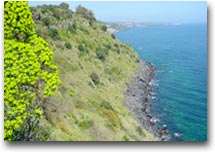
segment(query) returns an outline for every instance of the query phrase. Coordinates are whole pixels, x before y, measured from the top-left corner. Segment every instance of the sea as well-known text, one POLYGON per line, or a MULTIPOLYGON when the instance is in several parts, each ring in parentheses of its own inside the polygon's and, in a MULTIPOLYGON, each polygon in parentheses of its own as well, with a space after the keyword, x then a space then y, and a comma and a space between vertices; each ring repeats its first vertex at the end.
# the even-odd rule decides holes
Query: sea
POLYGON ((138 53, 139 57, 144 60, 153 64, 156 69, 152 85, 153 91, 151 94, 152 100, 151 99, 152 107, 151 112, 158 120, 157 126, 161 127, 167 125, 169 132, 171 141, 207 141, 207 62, 207 24, 185 24, 183 25, 169 25, 134 27, 115 33, 117 39, 132 46, 134 50, 138 53))

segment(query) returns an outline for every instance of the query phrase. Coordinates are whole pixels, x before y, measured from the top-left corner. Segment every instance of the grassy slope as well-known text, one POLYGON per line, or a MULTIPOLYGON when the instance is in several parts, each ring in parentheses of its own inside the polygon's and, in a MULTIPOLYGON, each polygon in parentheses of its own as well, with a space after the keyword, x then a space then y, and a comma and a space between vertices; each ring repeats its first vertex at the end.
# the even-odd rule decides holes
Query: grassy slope
POLYGON ((79 15, 68 10, 64 10, 59 7, 50 7, 44 6, 42 7, 33 8, 32 11, 34 16, 40 14, 40 19, 35 20, 35 27, 40 35, 46 39, 49 43, 51 48, 54 52, 54 62, 59 68, 60 78, 62 82, 59 87, 54 96, 44 103, 45 111, 45 118, 40 125, 50 131, 50 135, 47 140, 89 141, 119 140, 153 140, 153 137, 139 125, 129 111, 123 106, 123 102, 126 102, 123 95, 126 90, 126 82, 129 82, 139 66, 134 62, 138 57, 136 53, 128 46, 112 38, 110 34, 102 29, 102 25, 98 21, 93 21, 93 24, 89 25, 89 19, 84 18, 79 15), (106 60, 102 62, 97 56, 95 51, 99 49, 107 51, 106 60), (49 34, 50 28, 56 28, 60 36, 60 40, 54 40, 49 34), (99 77, 100 81, 97 85, 92 80, 90 76, 93 73, 97 73, 99 77), (68 31, 67 27, 75 23, 77 25, 77 29, 73 31, 68 31), (44 18, 48 17, 51 21, 49 28, 44 25, 44 18), (77 47, 81 44, 85 44, 86 52, 81 52, 77 47), (53 16, 53 11, 62 14, 60 20, 53 16), (65 42, 71 43, 72 47, 70 50, 65 47, 65 42))

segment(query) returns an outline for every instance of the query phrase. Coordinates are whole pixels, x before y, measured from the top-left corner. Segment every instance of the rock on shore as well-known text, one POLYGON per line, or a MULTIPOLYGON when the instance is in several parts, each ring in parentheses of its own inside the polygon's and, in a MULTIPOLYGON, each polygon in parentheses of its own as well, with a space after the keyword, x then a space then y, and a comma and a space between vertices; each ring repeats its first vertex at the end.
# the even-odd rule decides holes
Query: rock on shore
POLYGON ((150 110, 152 106, 150 102, 151 98, 149 94, 152 90, 151 84, 153 79, 155 69, 153 65, 149 63, 142 60, 141 60, 136 61, 140 64, 140 68, 139 69, 136 73, 131 83, 127 85, 127 89, 126 96, 127 101, 125 105, 134 115, 139 123, 147 130, 153 134, 157 140, 164 141, 168 140, 169 136, 167 126, 161 127, 157 127, 155 122, 160 121, 154 117, 150 114, 150 110))

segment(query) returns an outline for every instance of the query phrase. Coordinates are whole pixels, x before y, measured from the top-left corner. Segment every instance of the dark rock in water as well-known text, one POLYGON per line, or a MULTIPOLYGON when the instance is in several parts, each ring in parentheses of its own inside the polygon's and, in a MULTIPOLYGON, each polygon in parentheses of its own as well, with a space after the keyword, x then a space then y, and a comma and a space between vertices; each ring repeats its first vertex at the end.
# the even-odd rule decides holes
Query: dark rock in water
POLYGON ((135 75, 133 79, 132 83, 127 85, 127 91, 125 96, 126 96, 128 102, 125 103, 125 106, 133 113, 137 120, 143 127, 154 135, 158 140, 163 141, 168 141, 170 136, 166 125, 160 128, 155 124, 159 121, 159 120, 154 117, 150 114, 150 110, 152 107, 150 100, 152 99, 150 95, 149 95, 152 90, 151 86, 154 74, 155 67, 150 63, 138 59, 136 62, 140 64, 140 68, 135 75))

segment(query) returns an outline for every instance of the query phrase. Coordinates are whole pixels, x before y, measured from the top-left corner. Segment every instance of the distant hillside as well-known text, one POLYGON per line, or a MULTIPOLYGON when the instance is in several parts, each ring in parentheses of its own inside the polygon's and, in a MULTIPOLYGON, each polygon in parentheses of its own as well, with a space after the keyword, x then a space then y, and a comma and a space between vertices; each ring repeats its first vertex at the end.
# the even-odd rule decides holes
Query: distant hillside
POLYGON ((160 22, 143 22, 145 23, 138 22, 140 23, 136 22, 103 22, 103 25, 104 23, 107 27, 107 31, 108 29, 109 33, 113 34, 122 30, 124 30, 130 28, 137 27, 152 26, 164 26, 181 25, 181 23, 176 23, 160 22))
POLYGON ((145 26, 145 23, 141 23, 129 22, 103 22, 105 23, 102 23, 106 25, 108 29, 107 30, 112 34, 128 28, 137 27, 141 27, 145 26))
POLYGON ((76 12, 72 12, 69 8, 68 4, 63 3, 58 6, 46 5, 31 8, 33 18, 35 22, 35 27, 37 34, 44 38, 48 42, 51 49, 54 53, 54 64, 58 66, 59 74, 61 82, 54 96, 48 99, 44 104, 44 119, 40 122, 41 132, 44 136, 43 140, 76 141, 104 141, 153 140, 155 139, 137 122, 132 114, 122 105, 126 102, 125 93, 127 89, 126 83, 130 82, 136 71, 139 67, 138 60, 138 56, 131 47, 115 39, 114 35, 110 35, 106 26, 96 20, 92 11, 80 6, 77 8, 76 12))

